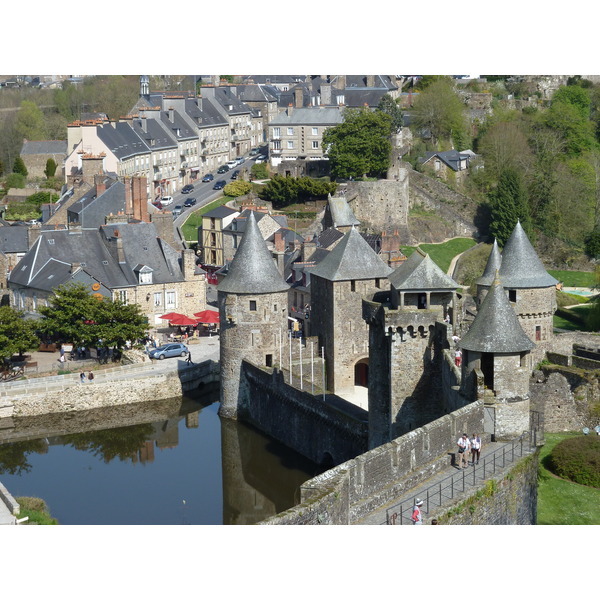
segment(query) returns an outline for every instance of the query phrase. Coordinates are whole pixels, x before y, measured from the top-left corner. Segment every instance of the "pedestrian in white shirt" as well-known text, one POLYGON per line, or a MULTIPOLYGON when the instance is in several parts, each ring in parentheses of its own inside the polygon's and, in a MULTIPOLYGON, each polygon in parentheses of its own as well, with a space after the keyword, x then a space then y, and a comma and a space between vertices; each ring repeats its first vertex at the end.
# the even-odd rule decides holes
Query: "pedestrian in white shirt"
POLYGON ((471 452, 471 456, 472 464, 474 465, 479 463, 480 454, 482 445, 481 440, 478 434, 473 434, 470 440, 471 452))
POLYGON ((466 433, 462 433, 464 434, 459 439, 457 443, 458 449, 458 468, 468 468, 468 455, 470 448, 470 442, 468 437, 466 433))

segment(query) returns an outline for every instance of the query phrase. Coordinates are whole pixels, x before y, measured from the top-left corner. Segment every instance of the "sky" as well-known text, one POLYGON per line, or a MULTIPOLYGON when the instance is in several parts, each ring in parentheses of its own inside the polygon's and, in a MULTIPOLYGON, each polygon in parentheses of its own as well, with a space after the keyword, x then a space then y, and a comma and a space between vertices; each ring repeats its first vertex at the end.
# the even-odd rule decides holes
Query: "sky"
MULTIPOLYGON (((583 1, 534 3, 514 0, 492 3, 464 3, 435 0, 410 5, 373 0, 349 5, 329 0, 267 3, 236 0, 220 3, 116 2, 84 3, 67 0, 60 3, 35 3, 34 14, 23 21, 23 5, 11 2, 2 11, 10 15, 2 27, 1 75, 200 74, 530 74, 598 75, 596 44, 597 6, 583 1)), ((375 528, 371 527, 292 528, 222 527, 132 527, 8 528, 2 544, 15 560, 3 564, 21 589, 46 593, 59 584, 64 598, 83 588, 85 600, 103 596, 118 582, 118 597, 178 597, 197 596, 212 581, 232 598, 253 590, 265 597, 304 598, 309 588, 318 599, 315 582, 336 597, 361 598, 404 591, 428 599, 436 591, 483 595, 491 599, 507 593, 501 577, 520 581, 519 589, 570 593, 569 583, 547 572, 546 562, 556 564, 557 538, 576 536, 574 528, 520 527, 375 528)), ((579 576, 587 572, 579 552, 573 554, 579 576)), ((569 558, 560 557, 561 573, 569 572, 569 558)))

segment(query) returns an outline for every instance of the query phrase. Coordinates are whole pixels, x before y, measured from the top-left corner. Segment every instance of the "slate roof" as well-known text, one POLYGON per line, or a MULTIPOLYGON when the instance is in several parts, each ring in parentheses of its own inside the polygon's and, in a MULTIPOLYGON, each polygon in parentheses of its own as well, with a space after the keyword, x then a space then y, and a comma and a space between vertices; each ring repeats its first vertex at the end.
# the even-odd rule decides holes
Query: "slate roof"
POLYGON ((356 225, 360 225, 360 221, 355 216, 347 201, 344 197, 328 197, 328 203, 334 227, 339 227, 356 225))
POLYGON ((19 285, 49 291, 72 278, 71 263, 79 263, 85 272, 108 288, 113 288, 133 286, 139 283, 134 270, 140 263, 149 267, 153 270, 153 283, 159 284, 184 281, 179 262, 180 254, 159 238, 154 223, 127 223, 103 226, 100 230, 43 230, 31 249, 11 272, 9 281, 19 285), (113 233, 118 229, 123 245, 124 262, 119 263, 116 238, 113 233))
POLYGON ((272 256, 263 239, 255 219, 254 211, 250 211, 247 219, 245 231, 239 246, 229 267, 226 276, 218 286, 218 291, 239 294, 258 294, 283 292, 289 290, 289 285, 285 282, 276 265, 272 256))
POLYGON ((518 353, 531 350, 535 345, 524 332, 508 298, 497 272, 496 277, 489 291, 484 299, 470 328, 459 343, 460 348, 473 351, 492 353, 518 353))
POLYGON ((501 280, 504 286, 510 288, 537 288, 555 286, 558 282, 555 278, 548 274, 519 222, 518 222, 503 249, 501 265, 499 272, 501 280))
POLYGON ((123 183, 108 179, 106 179, 107 189, 100 196, 96 196, 96 191, 94 187, 78 200, 71 205, 67 210, 69 217, 72 221, 78 221, 81 227, 87 229, 97 229, 105 224, 105 219, 106 215, 125 211, 125 187, 123 183))
POLYGON ((16 225, 11 226, 0 226, 0 252, 5 253, 19 253, 28 251, 28 226, 16 225))
POLYGON ((326 108, 320 107, 315 107, 311 108, 296 108, 292 110, 292 114, 288 116, 287 112, 283 112, 277 115, 269 124, 271 126, 303 125, 337 125, 343 122, 342 110, 336 107, 330 107, 326 108))
POLYGON ((362 280, 382 278, 388 277, 392 271, 373 250, 354 226, 325 258, 311 270, 311 275, 315 275, 331 281, 362 280))
POLYGON ((203 214, 203 217, 214 218, 224 218, 229 216, 238 212, 234 209, 230 208, 225 205, 222 205, 215 208, 208 212, 203 214))
POLYGON ((424 157, 418 160, 422 163, 425 163, 435 156, 439 158, 442 162, 455 171, 461 170, 460 162, 466 158, 468 162, 473 156, 469 153, 463 153, 456 150, 450 150, 443 152, 427 152, 424 157))
POLYGON ((24 155, 51 154, 67 154, 67 140, 48 140, 46 141, 24 141, 20 154, 24 155))
POLYGON ((413 291, 430 290, 456 290, 459 286, 451 277, 444 273, 428 255, 418 249, 413 252, 409 258, 405 261, 388 277, 393 287, 398 290, 405 291, 409 290, 413 291))
POLYGON ((333 227, 330 227, 321 232, 317 239, 317 243, 318 247, 328 248, 343 237, 344 235, 343 233, 333 227))
POLYGON ((119 160, 123 160, 133 156, 147 154, 150 150, 149 146, 140 138, 132 127, 127 123, 122 122, 120 123, 115 123, 115 128, 111 125, 103 125, 97 127, 97 133, 98 137, 106 146, 119 160))
POLYGON ((272 92, 272 88, 258 84, 249 84, 247 85, 243 85, 237 86, 237 94, 243 102, 277 102, 277 96, 272 92))
POLYGON ((483 285, 487 286, 491 285, 495 277, 496 271, 500 269, 501 263, 501 256, 497 242, 495 238, 483 275, 475 282, 479 285, 483 285))

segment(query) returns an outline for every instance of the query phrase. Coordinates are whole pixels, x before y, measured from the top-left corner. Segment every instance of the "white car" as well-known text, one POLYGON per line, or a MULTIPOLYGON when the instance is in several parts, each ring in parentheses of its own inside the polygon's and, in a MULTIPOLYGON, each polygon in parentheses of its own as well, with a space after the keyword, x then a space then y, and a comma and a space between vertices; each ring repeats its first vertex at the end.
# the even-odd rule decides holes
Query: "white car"
POLYGON ((262 163, 267 161, 267 157, 264 155, 260 155, 256 158, 255 163, 262 163))
POLYGON ((238 165, 237 160, 232 160, 230 161, 229 161, 225 164, 230 168, 228 169, 232 169, 238 165))
POLYGON ((171 196, 165 196, 161 198, 160 201, 163 206, 169 205, 173 203, 173 197, 171 196))

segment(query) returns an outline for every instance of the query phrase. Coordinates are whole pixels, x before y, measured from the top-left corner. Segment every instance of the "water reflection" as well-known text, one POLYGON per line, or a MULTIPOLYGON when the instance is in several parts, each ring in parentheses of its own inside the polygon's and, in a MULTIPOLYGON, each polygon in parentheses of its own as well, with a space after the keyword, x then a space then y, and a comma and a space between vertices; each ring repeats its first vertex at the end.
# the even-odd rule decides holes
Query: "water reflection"
POLYGON ((198 398, 181 398, 130 406, 32 418, 0 419, 0 480, 14 496, 38 496, 46 500, 53 515, 63 524, 253 524, 297 504, 299 485, 317 473, 314 465, 253 429, 234 421, 218 419, 218 390, 198 398))

